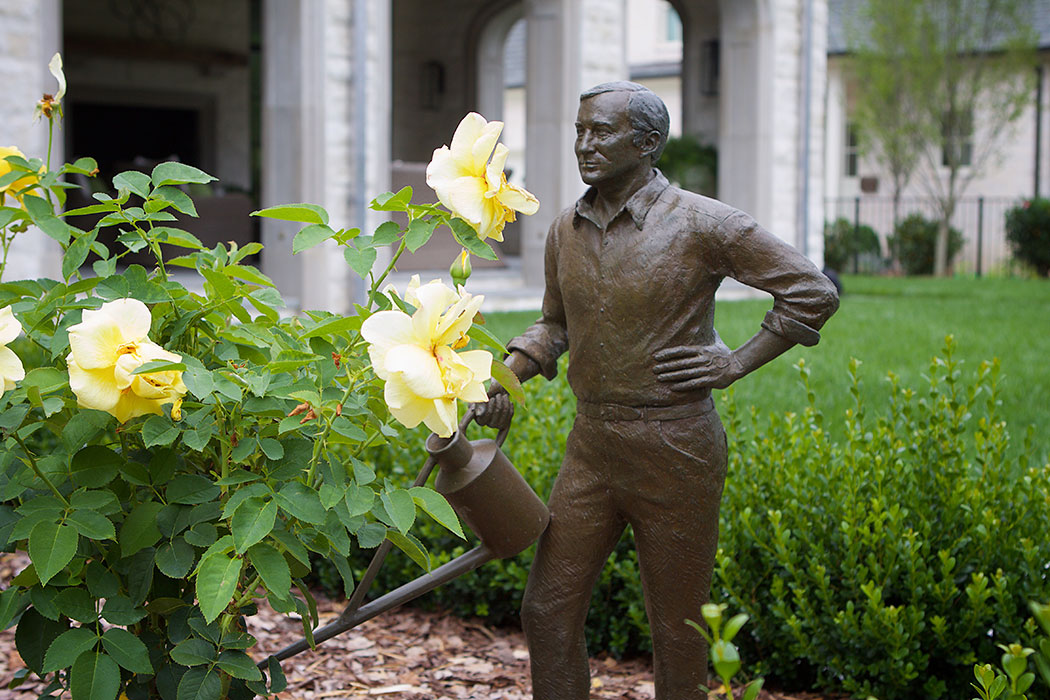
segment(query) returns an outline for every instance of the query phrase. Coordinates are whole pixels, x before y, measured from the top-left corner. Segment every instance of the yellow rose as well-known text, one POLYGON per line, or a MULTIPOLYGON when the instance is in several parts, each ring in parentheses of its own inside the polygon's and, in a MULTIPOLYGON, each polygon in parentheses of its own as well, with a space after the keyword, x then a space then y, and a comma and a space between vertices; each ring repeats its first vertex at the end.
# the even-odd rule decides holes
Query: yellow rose
POLYGON ((472 402, 487 401, 487 395, 483 383, 491 377, 492 354, 483 350, 454 352, 468 342, 466 336, 484 297, 458 293, 437 280, 421 286, 418 276, 414 276, 404 298, 417 309, 411 316, 399 310, 378 311, 362 323, 361 334, 369 344, 368 349, 374 371, 385 383, 384 398, 393 416, 407 427, 412 428, 421 422, 442 437, 449 437, 457 428, 457 399, 472 402))
MULTIPOLYGON (((5 199, 8 194, 21 205, 22 201, 22 195, 18 193, 25 188, 37 182, 39 178, 34 174, 27 173, 26 175, 17 179, 9 184, 0 186, 0 205, 5 204, 5 199)), ((7 162, 6 157, 13 156, 26 157, 17 147, 11 147, 0 147, 0 179, 12 171, 11 165, 7 162)))
POLYGON ((172 416, 178 420, 183 395, 187 392, 180 370, 171 370, 137 374, 132 373, 147 362, 161 360, 181 363, 182 357, 164 349, 147 338, 152 319, 146 305, 136 299, 122 299, 106 303, 99 310, 84 310, 81 323, 69 327, 69 338, 71 351, 67 357, 71 387, 81 407, 107 411, 123 423, 132 418, 146 414, 163 414, 162 405, 173 403, 172 416))
POLYGON ((505 224, 515 220, 517 211, 530 216, 538 210, 539 202, 531 193, 507 182, 504 167, 509 151, 505 145, 496 143, 503 126, 499 121, 488 122, 478 113, 470 113, 461 121, 452 139, 451 147, 443 146, 435 151, 426 172, 426 183, 435 190, 441 203, 455 215, 470 224, 482 239, 489 238, 502 241, 505 224))
POLYGON ((10 307, 0 308, 0 397, 4 393, 15 388, 15 382, 24 379, 25 373, 22 363, 15 353, 5 346, 17 338, 21 331, 21 325, 14 316, 10 307))

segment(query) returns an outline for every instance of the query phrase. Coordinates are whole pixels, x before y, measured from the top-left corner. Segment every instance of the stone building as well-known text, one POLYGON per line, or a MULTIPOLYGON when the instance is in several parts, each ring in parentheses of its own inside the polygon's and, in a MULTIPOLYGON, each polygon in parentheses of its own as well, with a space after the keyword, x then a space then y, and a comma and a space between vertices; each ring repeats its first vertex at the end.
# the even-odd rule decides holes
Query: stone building
MULTIPOLYGON (((572 153, 577 95, 591 84, 630 77, 628 33, 639 0, 96 0, 0 0, 0 142, 40 157, 46 149, 46 128, 32 122, 33 103, 54 85, 45 65, 56 49, 63 52, 69 84, 64 127, 55 159, 85 155, 98 157, 105 176, 174 156, 219 176, 220 186, 202 194, 220 230, 195 232, 213 240, 260 240, 266 247, 259 262, 294 307, 345 311, 356 290, 341 257, 322 247, 291 257, 292 224, 245 219, 241 214, 261 206, 304 200, 324 205, 337 225, 373 227, 381 220, 366 205, 373 195, 404 184, 418 185, 434 147, 447 143, 463 114, 474 109, 494 120, 504 115, 506 40, 512 26, 524 19, 524 91, 520 123, 505 138, 520 144, 521 163, 515 176, 542 201, 539 215, 521 218, 517 241, 507 241, 518 261, 506 275, 520 275, 524 284, 542 284, 542 249, 549 221, 583 192, 572 153)), ((674 124, 719 146, 719 198, 745 210, 818 261, 822 254, 827 0, 671 0, 680 22, 680 92, 671 101, 674 124)), ((56 274, 57 256, 46 237, 27 235, 18 247, 16 269, 27 276, 56 274)), ((450 256, 425 252, 408 266, 446 268, 450 256)))

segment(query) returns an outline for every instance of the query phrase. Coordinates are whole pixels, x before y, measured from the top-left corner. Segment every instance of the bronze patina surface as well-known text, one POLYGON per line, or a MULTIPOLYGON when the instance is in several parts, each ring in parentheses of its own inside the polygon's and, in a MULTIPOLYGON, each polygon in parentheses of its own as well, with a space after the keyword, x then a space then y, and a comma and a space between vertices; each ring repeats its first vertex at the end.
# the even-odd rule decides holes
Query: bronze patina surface
MULTIPOLYGON (((633 527, 653 643, 656 696, 660 700, 706 698, 697 685, 707 681, 706 644, 683 620, 702 620, 700 606, 708 600, 717 542, 719 506, 727 464, 725 433, 710 396, 797 344, 812 345, 839 302, 834 286, 806 257, 758 225, 752 217, 721 202, 672 187, 654 166, 666 141, 669 121, 666 107, 654 93, 632 82, 602 84, 580 95, 575 151, 587 193, 553 221, 546 243, 546 287, 541 318, 509 346, 508 364, 523 381, 539 373, 552 380, 560 354, 569 351, 568 381, 577 399, 578 413, 549 502, 551 522, 540 540, 524 598, 522 618, 529 645, 535 700, 586 700, 590 687, 583 629, 592 588, 612 548, 628 523, 633 527), (715 291, 726 276, 771 293, 775 301, 754 337, 731 351, 713 329, 715 291)), ((513 412, 505 393, 496 388, 488 404, 477 405, 480 423, 506 427, 513 412)))

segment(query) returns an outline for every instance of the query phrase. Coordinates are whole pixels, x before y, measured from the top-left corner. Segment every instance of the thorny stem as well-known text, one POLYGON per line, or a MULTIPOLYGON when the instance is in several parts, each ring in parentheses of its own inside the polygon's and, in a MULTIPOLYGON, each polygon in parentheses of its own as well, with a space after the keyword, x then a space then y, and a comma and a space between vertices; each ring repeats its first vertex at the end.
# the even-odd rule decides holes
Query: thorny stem
POLYGON ((372 308, 376 294, 384 280, 394 268, 399 259, 406 249, 407 243, 406 239, 402 238, 398 248, 385 269, 378 279, 374 279, 369 292, 368 303, 368 309, 372 308))
POLYGON ((72 507, 69 502, 54 485, 50 480, 40 469, 32 453, 21 437, 15 431, 11 434, 22 448, 27 457, 29 465, 33 471, 48 487, 54 494, 67 508, 72 507))

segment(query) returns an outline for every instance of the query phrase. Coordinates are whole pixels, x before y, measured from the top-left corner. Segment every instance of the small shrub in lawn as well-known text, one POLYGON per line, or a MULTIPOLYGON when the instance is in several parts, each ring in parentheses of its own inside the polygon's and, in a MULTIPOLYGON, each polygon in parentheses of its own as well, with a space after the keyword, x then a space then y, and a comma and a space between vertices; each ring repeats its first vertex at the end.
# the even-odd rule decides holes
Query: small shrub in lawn
POLYGON ((857 225, 845 218, 841 217, 835 221, 824 224, 824 260, 826 267, 841 272, 851 271, 856 272, 862 267, 861 260, 865 262, 864 268, 870 267, 873 260, 881 267, 881 251, 878 236, 872 227, 865 225, 857 225))
MULTIPOLYGON (((810 390, 808 407, 799 413, 761 419, 756 412, 742 413, 729 401, 723 414, 737 448, 730 453, 730 479, 724 496, 721 547, 716 577, 721 597, 754 620, 739 642, 772 682, 793 687, 829 687, 888 700, 911 698, 961 698, 968 692, 974 662, 998 656, 996 644, 1020 639, 1028 615, 1027 600, 1046 598, 1050 546, 1045 535, 1049 468, 1005 459, 1008 435, 998 416, 997 363, 982 363, 973 378, 965 380, 950 337, 944 350, 929 366, 928 385, 915 392, 890 375, 891 402, 887 415, 869 416, 856 360, 850 364, 850 387, 856 405, 846 413, 847 435, 843 444, 830 441, 810 390)), ((800 366, 804 383, 809 369, 800 366)))
MULTIPOLYGON (((936 243, 939 223, 935 220, 926 219, 919 214, 911 214, 896 225, 894 234, 889 239, 890 250, 894 252, 906 274, 913 275, 926 275, 933 274, 936 243)), ((947 259, 950 264, 954 257, 962 248, 964 241, 962 234, 956 228, 949 228, 949 234, 947 259)))
POLYGON ((1007 211, 1005 222, 1007 238, 1013 247, 1016 256, 1026 263, 1033 266, 1038 274, 1044 277, 1050 274, 1050 199, 1038 198, 1024 201, 1022 204, 1007 211))

